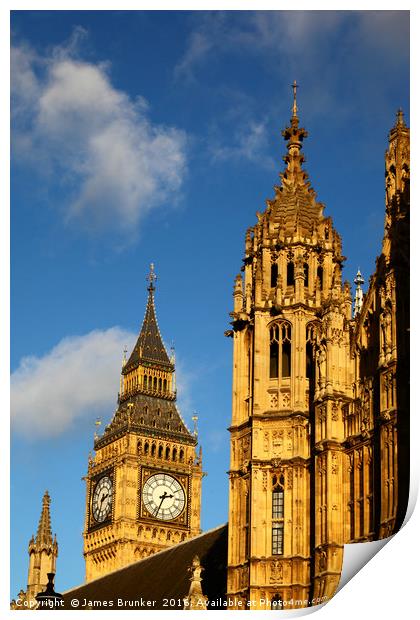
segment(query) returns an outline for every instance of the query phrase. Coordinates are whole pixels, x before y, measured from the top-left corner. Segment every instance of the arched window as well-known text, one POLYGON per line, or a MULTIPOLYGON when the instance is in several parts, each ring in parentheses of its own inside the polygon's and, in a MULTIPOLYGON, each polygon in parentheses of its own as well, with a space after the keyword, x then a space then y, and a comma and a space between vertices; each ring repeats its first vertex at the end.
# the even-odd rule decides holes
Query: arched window
POLYGON ((309 286, 309 267, 308 263, 305 262, 303 265, 304 273, 304 286, 307 287, 309 286))
POLYGON ((156 445, 157 444, 153 443, 151 449, 151 456, 154 457, 156 453, 156 445))
POLYGON ((157 388, 157 377, 154 377, 153 384, 153 388, 156 392, 157 388))
POLYGON ((173 448, 172 455, 172 459, 174 462, 177 458, 177 449, 175 448, 173 448))
POLYGON ((148 381, 148 389, 151 390, 152 390, 152 378, 149 374, 148 381))
POLYGON ((271 268, 271 281, 270 285, 272 289, 273 288, 277 286, 278 272, 278 264, 276 263, 272 263, 271 268))
POLYGON ((167 381, 165 378, 163 381, 163 391, 166 392, 167 390, 167 381))
POLYGON ((291 376, 291 327, 289 323, 283 322, 285 323, 275 324, 270 327, 270 378, 278 378, 280 369, 279 364, 281 358, 281 375, 283 378, 287 378, 291 376))
POLYGON ((270 378, 277 378, 279 373, 279 328, 278 323, 270 327, 270 378))
POLYGON ((283 555, 284 551, 284 480, 282 475, 278 481, 278 476, 274 476, 273 479, 272 502, 272 555, 283 555))
POLYGON ((323 271, 323 267, 319 266, 318 265, 317 272, 317 277, 319 281, 320 289, 323 290, 323 280, 324 276, 323 271))
POLYGON ((179 460, 182 461, 184 460, 184 450, 182 449, 180 449, 179 456, 179 460))
POLYGON ((149 444, 147 441, 144 446, 144 453, 147 455, 149 452, 149 444))
POLYGON ((295 284, 294 267, 294 263, 292 262, 288 262, 287 267, 287 286, 294 286, 295 284))
POLYGON ((159 378, 159 391, 162 391, 162 378, 159 378))
POLYGON ((271 600, 271 610, 275 610, 282 609, 283 607, 282 603, 282 599, 280 595, 278 594, 276 594, 271 600))
POLYGON ((163 447, 160 443, 158 450, 158 457, 161 458, 162 458, 163 454, 163 447))
POLYGON ((170 458, 170 448, 168 447, 166 447, 165 453, 165 457, 168 461, 170 458))

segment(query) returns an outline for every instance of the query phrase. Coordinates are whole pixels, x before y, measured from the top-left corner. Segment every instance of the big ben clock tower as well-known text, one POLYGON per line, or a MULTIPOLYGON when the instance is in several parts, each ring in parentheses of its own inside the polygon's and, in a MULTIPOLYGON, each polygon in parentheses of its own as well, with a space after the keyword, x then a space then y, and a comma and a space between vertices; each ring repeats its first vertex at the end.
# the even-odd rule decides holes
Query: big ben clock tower
POLYGON ((197 437, 188 430, 176 406, 175 373, 174 360, 170 359, 162 341, 156 318, 154 299, 156 275, 151 264, 146 312, 138 339, 128 361, 124 360, 117 408, 112 420, 101 437, 95 438, 95 456, 89 460, 87 477, 86 512, 84 535, 84 555, 86 563, 86 580, 90 581, 107 573, 200 533, 201 486, 202 472, 201 453, 196 455, 197 437))

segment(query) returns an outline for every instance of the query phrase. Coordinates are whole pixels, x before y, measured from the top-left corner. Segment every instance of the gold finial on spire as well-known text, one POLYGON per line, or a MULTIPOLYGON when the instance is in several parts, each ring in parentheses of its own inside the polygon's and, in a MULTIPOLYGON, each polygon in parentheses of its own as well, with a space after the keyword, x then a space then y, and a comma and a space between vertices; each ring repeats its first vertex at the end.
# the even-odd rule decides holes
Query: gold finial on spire
POLYGON ((150 282, 147 290, 152 293, 155 289, 154 283, 157 279, 157 277, 154 271, 154 263, 150 263, 150 270, 148 276, 146 277, 146 281, 150 282))
POLYGON ((297 91, 298 85, 296 81, 295 79, 292 85, 293 91, 293 99, 292 116, 293 118, 297 118, 297 113, 298 109, 297 104, 297 91))

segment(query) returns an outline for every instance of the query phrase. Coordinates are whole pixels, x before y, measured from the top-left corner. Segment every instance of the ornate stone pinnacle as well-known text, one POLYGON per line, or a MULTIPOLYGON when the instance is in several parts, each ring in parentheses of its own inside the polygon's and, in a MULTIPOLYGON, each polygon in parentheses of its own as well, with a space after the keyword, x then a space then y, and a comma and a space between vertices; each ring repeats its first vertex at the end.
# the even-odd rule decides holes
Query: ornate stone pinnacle
POLYGON ((397 119, 396 123, 396 127, 400 126, 404 127, 406 126, 404 118, 403 110, 400 108, 399 108, 396 114, 397 119))
POLYGON ((353 282, 356 284, 356 290, 354 300, 354 310, 353 317, 356 317, 360 312, 362 308, 363 302, 363 291, 360 285, 364 284, 364 280, 359 269, 353 282))
POLYGON ((201 565, 199 556, 195 555, 192 560, 192 564, 188 569, 191 574, 190 581, 191 582, 189 591, 187 596, 184 600, 184 609, 193 610, 205 610, 207 607, 206 603, 208 599, 203 593, 201 584, 202 580, 201 574, 204 569, 201 565))
POLYGON ((50 497, 47 490, 45 491, 42 502, 42 509, 38 527, 36 539, 36 543, 43 544, 41 543, 52 545, 52 536, 50 516, 50 497))

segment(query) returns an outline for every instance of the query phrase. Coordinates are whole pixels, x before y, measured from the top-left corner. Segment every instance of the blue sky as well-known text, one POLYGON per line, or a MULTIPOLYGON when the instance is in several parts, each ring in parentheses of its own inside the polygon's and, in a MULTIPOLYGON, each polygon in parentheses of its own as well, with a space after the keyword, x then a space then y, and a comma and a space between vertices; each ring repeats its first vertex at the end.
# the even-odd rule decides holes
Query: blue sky
POLYGON ((342 238, 347 261, 344 276, 352 281, 359 266, 367 282, 380 249, 384 214, 384 153, 397 108, 401 106, 409 124, 409 12, 199 12, 21 11, 12 13, 12 223, 11 290, 12 440, 11 472, 12 543, 11 594, 26 586, 28 540, 36 531, 43 492, 47 487, 52 497, 52 522, 60 544, 56 586, 62 591, 84 580, 82 541, 85 499, 84 477, 97 415, 107 422, 114 412, 123 346, 132 347, 145 312, 147 267, 153 260, 158 275, 156 301, 160 329, 167 345, 176 345, 179 406, 189 427, 194 410, 199 413, 199 437, 204 456, 202 528, 206 529, 226 521, 231 378, 231 341, 222 335, 229 325, 233 280, 240 268, 245 232, 273 194, 285 149, 280 133, 290 118, 292 80, 297 79, 299 115, 309 134, 303 148, 310 180, 342 238))

